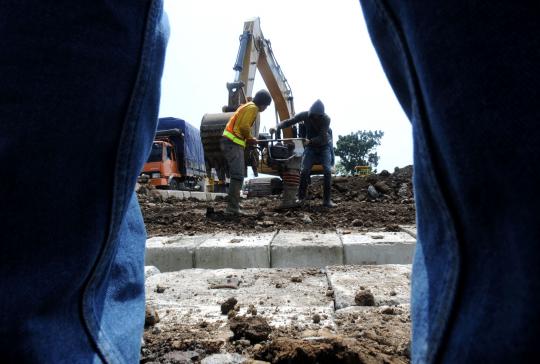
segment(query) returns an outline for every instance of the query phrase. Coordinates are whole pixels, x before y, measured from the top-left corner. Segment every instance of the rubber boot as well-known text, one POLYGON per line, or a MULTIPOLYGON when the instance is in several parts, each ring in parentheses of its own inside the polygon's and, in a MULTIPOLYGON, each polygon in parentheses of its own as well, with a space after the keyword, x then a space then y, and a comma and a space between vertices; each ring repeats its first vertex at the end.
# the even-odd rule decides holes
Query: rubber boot
POLYGON ((331 201, 331 174, 324 174, 323 196, 323 206, 329 208, 333 208, 337 206, 336 204, 331 201))
POLYGON ((243 184, 243 180, 231 179, 229 184, 228 199, 228 204, 225 213, 227 214, 242 215, 246 214, 240 210, 240 192, 243 184))
POLYGON ((302 172, 300 177, 300 181, 298 191, 298 199, 296 200, 296 204, 299 205, 303 205, 305 201, 306 196, 306 192, 309 181, 310 176, 309 175, 309 171, 306 173, 302 172))

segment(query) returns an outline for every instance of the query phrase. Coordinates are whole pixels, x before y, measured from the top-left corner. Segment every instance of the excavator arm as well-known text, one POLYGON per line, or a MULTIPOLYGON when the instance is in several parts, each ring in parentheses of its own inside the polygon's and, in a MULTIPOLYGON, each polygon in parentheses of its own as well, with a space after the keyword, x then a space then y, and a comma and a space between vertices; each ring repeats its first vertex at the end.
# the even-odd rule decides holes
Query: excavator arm
MULTIPOLYGON (((274 102, 276 113, 280 120, 284 120, 293 116, 295 112, 294 108, 292 90, 277 61, 273 52, 270 41, 264 38, 260 26, 260 21, 258 17, 244 22, 244 30, 240 38, 240 44, 235 64, 233 68, 236 73, 234 82, 228 84, 229 94, 229 101, 228 110, 235 109, 241 104, 246 102, 248 97, 252 95, 256 71, 258 70, 274 102)), ((292 137, 292 133, 289 129, 284 132, 284 137, 288 138, 292 137)))
MULTIPOLYGON (((275 57, 269 40, 264 38, 260 26, 260 18, 254 18, 245 22, 235 63, 233 67, 235 74, 234 81, 226 84, 229 92, 228 104, 222 108, 223 113, 215 114, 205 114, 201 122, 201 136, 204 148, 208 175, 210 175, 211 169, 215 169, 221 182, 228 174, 226 161, 220 149, 220 139, 227 122, 237 108, 241 105, 251 100, 256 73, 258 69, 274 103, 276 116, 276 126, 279 121, 291 118, 295 114, 292 90, 275 57)), ((298 184, 300 163, 303 150, 303 142, 296 137, 295 127, 283 128, 283 139, 275 140, 271 135, 261 135, 259 139, 267 138, 258 144, 262 152, 262 158, 255 158, 253 153, 247 150, 246 160, 254 169, 254 173, 258 168, 262 173, 281 176, 284 183, 284 200, 289 201, 283 205, 290 205, 294 199, 298 184)), ((259 136, 259 119, 254 124, 252 132, 254 136, 259 136)))

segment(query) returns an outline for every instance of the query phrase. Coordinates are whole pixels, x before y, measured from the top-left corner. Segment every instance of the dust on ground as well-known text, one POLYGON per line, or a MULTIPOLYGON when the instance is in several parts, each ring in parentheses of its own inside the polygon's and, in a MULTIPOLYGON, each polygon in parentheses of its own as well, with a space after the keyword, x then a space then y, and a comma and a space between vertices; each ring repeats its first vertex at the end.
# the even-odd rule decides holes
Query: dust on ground
POLYGON ((367 176, 334 177, 332 184, 332 200, 339 205, 332 209, 322 208, 322 185, 320 180, 315 179, 310 187, 306 204, 300 208, 280 210, 281 196, 256 197, 242 200, 242 208, 249 215, 238 217, 225 215, 226 199, 222 198, 209 202, 192 199, 183 200, 174 198, 163 200, 162 196, 146 188, 139 189, 138 195, 149 237, 180 234, 194 235, 199 233, 232 232, 243 233, 268 232, 280 229, 301 231, 348 230, 372 231, 376 230, 399 231, 398 225, 410 225, 415 223, 415 212, 412 182, 412 166, 397 168, 392 174, 385 171, 367 176))

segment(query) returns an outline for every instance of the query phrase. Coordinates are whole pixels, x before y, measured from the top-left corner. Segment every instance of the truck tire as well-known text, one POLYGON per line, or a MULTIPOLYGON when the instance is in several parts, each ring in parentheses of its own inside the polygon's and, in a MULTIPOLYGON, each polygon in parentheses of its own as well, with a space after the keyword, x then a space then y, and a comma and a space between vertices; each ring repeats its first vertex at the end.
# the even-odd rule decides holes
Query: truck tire
POLYGON ((172 190, 177 190, 179 189, 179 185, 177 181, 175 179, 171 179, 169 183, 169 189, 172 190))

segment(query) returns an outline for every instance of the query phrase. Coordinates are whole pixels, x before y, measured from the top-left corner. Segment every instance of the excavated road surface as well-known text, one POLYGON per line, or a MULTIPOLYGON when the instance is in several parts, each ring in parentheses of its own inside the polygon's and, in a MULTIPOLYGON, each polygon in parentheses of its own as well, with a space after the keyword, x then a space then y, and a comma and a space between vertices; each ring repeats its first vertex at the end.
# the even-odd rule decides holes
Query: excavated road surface
MULTIPOLYGON (((238 289, 228 289, 230 298, 238 298, 238 302, 216 299, 219 290, 204 285, 190 291, 187 286, 203 273, 196 270, 179 271, 161 286, 150 277, 147 281, 147 323, 141 355, 141 363, 335 363, 409 363, 410 317, 408 302, 393 302, 394 296, 408 297, 408 282, 406 292, 396 291, 386 278, 378 278, 377 273, 391 268, 386 266, 341 266, 333 269, 343 273, 343 290, 348 291, 345 301, 352 302, 350 307, 337 310, 334 300, 341 290, 330 285, 304 291, 299 287, 315 279, 326 283, 328 273, 317 269, 265 270, 239 270, 252 278, 242 277, 242 273, 230 274, 227 279, 234 279, 240 276, 238 289), (316 299, 323 308, 308 308, 309 315, 292 315, 297 322, 284 325, 275 324, 276 317, 283 313, 283 308, 293 305, 297 296, 308 296, 318 293, 323 295, 316 299), (249 301, 251 296, 243 297, 238 292, 247 281, 268 276, 267 298, 249 301), (170 307, 159 303, 160 298, 168 295, 170 307), (213 305, 218 319, 204 310, 213 305), (208 297, 206 301, 196 301, 201 296, 208 297), (284 303, 282 295, 291 295, 284 303), (359 285, 365 277, 367 284, 359 285), (189 271, 197 273, 190 278, 189 271)), ((334 178, 332 186, 333 201, 339 205, 333 209, 321 208, 322 184, 315 179, 309 190, 309 199, 303 207, 290 210, 279 210, 280 195, 245 199, 242 204, 248 217, 230 217, 223 214, 226 204, 224 199, 210 202, 169 198, 164 201, 161 195, 144 186, 137 191, 149 237, 183 234, 192 235, 204 233, 254 233, 280 230, 311 231, 399 231, 399 225, 415 225, 415 213, 411 165, 389 173, 385 171, 375 175, 334 178)))

